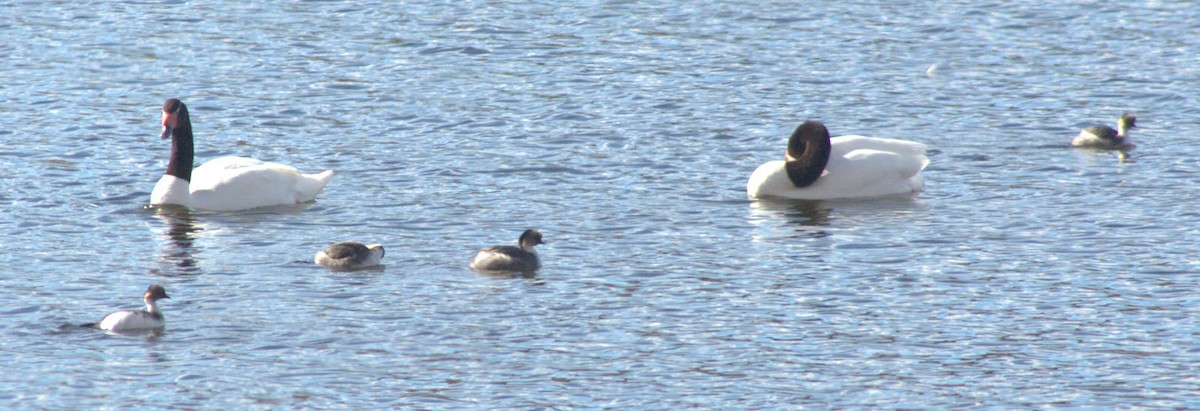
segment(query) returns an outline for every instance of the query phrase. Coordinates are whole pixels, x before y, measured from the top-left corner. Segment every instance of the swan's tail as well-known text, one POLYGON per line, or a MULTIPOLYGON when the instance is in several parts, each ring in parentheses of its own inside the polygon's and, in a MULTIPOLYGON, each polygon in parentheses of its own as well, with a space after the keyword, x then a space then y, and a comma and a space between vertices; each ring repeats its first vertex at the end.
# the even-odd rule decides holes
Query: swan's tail
POLYGON ((328 170, 315 174, 306 174, 302 175, 296 186, 297 194, 297 203, 313 201, 316 197, 326 186, 334 174, 333 170, 328 170))

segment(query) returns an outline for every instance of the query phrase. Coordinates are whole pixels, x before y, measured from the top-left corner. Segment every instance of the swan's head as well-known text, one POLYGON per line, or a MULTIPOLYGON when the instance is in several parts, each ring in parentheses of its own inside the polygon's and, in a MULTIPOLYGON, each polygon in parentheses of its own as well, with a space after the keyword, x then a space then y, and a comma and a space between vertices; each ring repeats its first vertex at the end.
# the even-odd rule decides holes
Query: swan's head
POLYGON ((542 235, 538 230, 530 229, 523 232, 519 239, 519 245, 522 249, 531 250, 534 246, 545 243, 542 239, 542 235))
POLYGON ((828 130, 821 121, 808 120, 797 127, 789 139, 785 159, 788 161, 794 161, 801 157, 810 147, 810 142, 823 139, 828 142, 830 135, 828 130))
POLYGON ((179 127, 183 124, 190 124, 187 107, 180 99, 172 98, 165 101, 162 110, 162 116, 163 130, 160 136, 161 139, 166 139, 172 136, 173 130, 179 127))
POLYGON ((786 174, 796 188, 803 188, 812 185, 822 174, 829 160, 831 149, 831 143, 829 131, 820 121, 809 120, 800 124, 789 139, 785 160, 786 174))
POLYGON ((157 301, 161 299, 167 299, 171 298, 166 294, 165 288, 157 284, 149 286, 147 290, 144 295, 144 299, 148 302, 153 302, 157 301))
POLYGON ((1135 115, 1127 112, 1120 117, 1118 121, 1118 129, 1126 129, 1135 128, 1136 119, 1137 119, 1135 115))

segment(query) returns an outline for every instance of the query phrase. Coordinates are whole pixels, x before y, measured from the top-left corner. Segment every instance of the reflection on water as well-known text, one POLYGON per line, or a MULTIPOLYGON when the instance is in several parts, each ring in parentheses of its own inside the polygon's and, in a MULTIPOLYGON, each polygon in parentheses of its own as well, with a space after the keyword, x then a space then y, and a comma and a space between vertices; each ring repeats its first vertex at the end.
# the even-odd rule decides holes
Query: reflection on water
POLYGON ((827 202, 820 200, 761 199, 749 202, 752 218, 750 223, 775 225, 781 219, 789 225, 795 226, 796 230, 814 238, 829 236, 829 231, 819 228, 829 226, 832 209, 827 202))
POLYGON ((194 257, 194 244, 195 238, 203 229, 197 225, 189 209, 185 207, 172 205, 160 205, 152 207, 155 211, 155 217, 167 224, 164 233, 166 241, 163 245, 162 251, 159 255, 163 262, 172 265, 177 268, 159 273, 164 275, 181 274, 200 274, 201 270, 194 257))
POLYGON ((482 276, 499 279, 524 279, 533 280, 537 278, 537 271, 525 272, 499 271, 481 270, 473 269, 471 270, 482 276))
POLYGON ((1072 147, 1079 152, 1084 153, 1089 156, 1100 157, 1106 155, 1110 155, 1116 158, 1118 163, 1131 163, 1135 162, 1132 156, 1132 151, 1133 147, 1118 149, 1109 149, 1090 147, 1072 147))
POLYGON ((1117 155, 1119 162, 1132 162, 1132 158, 1127 150, 1117 150, 1117 155))
MULTIPOLYGON (((386 265, 381 264, 367 267, 344 268, 322 267, 327 271, 333 273, 342 273, 346 274, 357 273, 380 273, 385 272, 386 265)), ((309 264, 315 264, 311 259, 303 262, 309 264)))
POLYGON ((799 201, 791 204, 784 210, 784 217, 795 224, 805 226, 825 226, 829 225, 829 219, 832 208, 827 206, 819 201, 799 201))
POLYGON ((109 335, 127 337, 143 337, 148 341, 156 340, 164 335, 165 331, 165 327, 163 328, 157 328, 137 330, 113 331, 105 331, 103 332, 109 335))

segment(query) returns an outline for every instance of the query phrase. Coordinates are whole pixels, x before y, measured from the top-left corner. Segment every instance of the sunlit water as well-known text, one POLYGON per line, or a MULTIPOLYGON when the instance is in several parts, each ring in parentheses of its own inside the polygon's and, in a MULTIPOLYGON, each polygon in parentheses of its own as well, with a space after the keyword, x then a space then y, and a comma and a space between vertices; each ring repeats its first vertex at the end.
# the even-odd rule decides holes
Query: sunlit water
POLYGON ((657 408, 1200 408, 1199 163, 1200 3, 1184 1, 1084 4, 1057 2, 828 2, 824 4, 576 1, 517 4, 470 2, 448 5, 318 2, 0 4, 0 214, 0 328, 0 407, 8 409, 271 408, 657 408), (926 192, 914 198, 824 202, 746 201, 743 183, 757 165, 780 157, 791 128, 808 118, 824 120, 834 134, 864 134, 921 141, 931 147, 926 192), (144 208, 170 147, 158 138, 159 105, 170 96, 189 103, 196 132, 198 161, 239 154, 338 174, 314 204, 227 214, 144 208), (513 242, 526 227, 545 233, 544 268, 534 277, 502 278, 471 273, 465 265, 477 248, 513 242), (151 282, 165 285, 167 327, 161 335, 110 335, 69 325, 96 321, 106 312, 138 306, 141 293, 151 282), (342 239, 384 243, 388 250, 381 270, 332 274, 310 263, 314 252, 342 239), (1138 113, 1137 145, 1128 155, 1072 149, 1067 144, 1082 126, 1113 123, 1123 110, 1138 113))

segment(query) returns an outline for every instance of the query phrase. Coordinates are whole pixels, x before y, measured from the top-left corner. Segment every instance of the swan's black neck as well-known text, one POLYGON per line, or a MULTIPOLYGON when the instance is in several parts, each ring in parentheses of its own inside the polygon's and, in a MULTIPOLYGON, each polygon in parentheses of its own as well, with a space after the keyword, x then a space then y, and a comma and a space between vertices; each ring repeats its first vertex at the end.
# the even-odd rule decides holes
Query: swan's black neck
POLYGON ((799 126, 789 139, 785 167, 788 177, 796 187, 802 188, 813 184, 821 175, 827 164, 831 150, 830 136, 828 130, 821 122, 809 120, 799 126))
POLYGON ((165 174, 190 182, 194 161, 193 134, 187 107, 177 99, 170 99, 164 106, 164 112, 176 116, 175 126, 170 129, 172 142, 171 156, 165 174))

